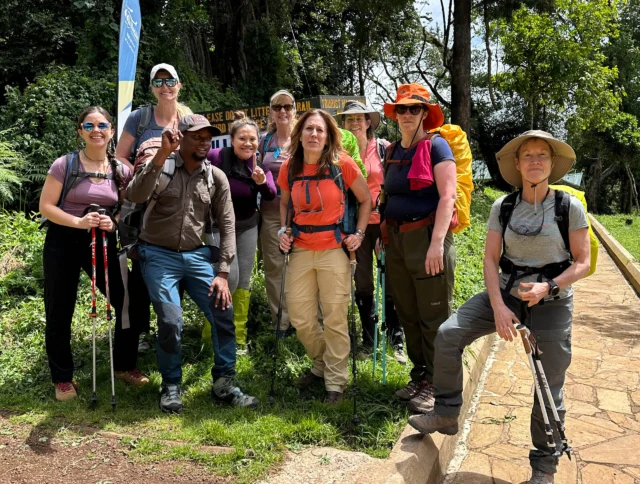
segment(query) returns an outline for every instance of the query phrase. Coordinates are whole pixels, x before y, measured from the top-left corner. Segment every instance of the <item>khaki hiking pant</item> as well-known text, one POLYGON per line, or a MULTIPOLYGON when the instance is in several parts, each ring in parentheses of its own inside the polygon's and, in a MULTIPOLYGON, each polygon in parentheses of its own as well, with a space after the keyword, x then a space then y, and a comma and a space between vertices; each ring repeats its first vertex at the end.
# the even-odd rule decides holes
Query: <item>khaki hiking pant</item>
POLYGON ((434 344, 438 328, 448 319, 452 311, 455 267, 455 249, 451 232, 447 233, 444 243, 444 271, 434 276, 425 274, 425 262, 431 239, 433 225, 402 233, 395 227, 388 227, 389 242, 386 246, 386 256, 387 272, 397 313, 405 332, 407 353, 414 367, 411 371, 411 380, 416 382, 423 380, 433 381, 435 348, 434 344))
MULTIPOLYGON (((281 280, 283 271, 284 261, 284 257, 279 248, 279 239, 277 235, 278 230, 281 228, 279 212, 267 210, 261 211, 262 221, 259 235, 264 266, 265 284, 267 296, 273 323, 275 330, 277 323, 277 316, 280 297, 281 280)), ((280 329, 284 331, 290 326, 286 302, 284 302, 280 329)))
POLYGON ((328 250, 314 251, 293 247, 286 273, 285 291, 291 324, 296 328, 298 337, 304 346, 308 355, 313 361, 312 371, 315 375, 324 377, 327 391, 343 392, 348 380, 348 359, 350 348, 347 317, 351 288, 350 266, 348 257, 341 248, 328 250), (324 331, 319 322, 319 302, 322 308, 324 331))

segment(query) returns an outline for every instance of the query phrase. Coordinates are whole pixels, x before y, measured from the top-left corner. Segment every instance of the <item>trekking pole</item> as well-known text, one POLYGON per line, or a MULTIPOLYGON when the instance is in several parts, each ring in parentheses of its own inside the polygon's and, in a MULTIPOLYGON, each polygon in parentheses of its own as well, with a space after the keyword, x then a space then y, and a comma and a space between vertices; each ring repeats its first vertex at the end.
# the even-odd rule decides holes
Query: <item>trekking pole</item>
MULTIPOLYGON (((272 405, 275 399, 275 385, 276 371, 279 348, 280 333, 284 299, 285 277, 289 259, 289 256, 291 249, 284 254, 284 262, 281 283, 281 289, 277 316, 275 350, 273 354, 273 359, 271 381, 271 386, 269 394, 269 400, 272 405)), ((291 236, 291 229, 289 226, 284 233, 288 236, 291 236)))
POLYGON ((352 364, 353 386, 353 415, 352 422, 354 426, 358 426, 360 422, 357 413, 357 376, 356 353, 356 333, 355 310, 355 273, 357 262, 355 252, 349 250, 349 254, 351 273, 351 332, 352 364))
MULTIPOLYGON (((115 412, 116 407, 115 386, 113 352, 112 327, 111 323, 112 319, 112 314, 110 300, 108 269, 108 258, 107 254, 108 248, 107 232, 103 230, 101 232, 103 244, 103 260, 105 284, 106 308, 106 317, 108 325, 109 337, 110 372, 111 379, 112 395, 111 404, 113 412, 115 412)), ((106 209, 99 209, 99 215, 106 215, 106 209)))
POLYGON ((385 253, 384 248, 381 243, 379 255, 381 280, 382 308, 381 323, 382 343, 381 341, 382 351, 381 355, 382 363, 382 385, 386 385, 387 377, 386 359, 387 349, 387 339, 386 316, 386 293, 385 282, 386 278, 385 271, 386 271, 385 264, 385 253))
MULTIPOLYGON (((541 386, 545 391, 554 419, 555 424, 561 441, 563 445, 561 450, 558 450, 555 445, 555 439, 553 445, 548 445, 555 450, 551 455, 558 458, 565 452, 570 461, 572 448, 568 445, 568 441, 565 432, 565 428, 559 416, 542 364, 540 357, 541 354, 534 336, 528 328, 521 323, 516 329, 520 332, 522 338, 528 340, 531 351, 530 360, 530 365, 534 360, 537 375, 541 386)), ((552 431, 544 403, 541 399, 540 395, 537 395, 543 408, 543 417, 545 420, 545 431, 549 436, 548 431, 552 431), (549 428, 547 430, 547 423, 549 428)), ((532 324, 532 308, 527 307, 526 311, 529 317, 530 325, 532 324)))
POLYGON ((378 257, 377 260, 378 269, 377 278, 377 285, 375 295, 375 312, 376 316, 374 336, 373 366, 372 373, 372 377, 375 377, 377 358, 378 345, 378 341, 379 325, 378 327, 379 320, 378 313, 379 315, 380 293, 380 261, 378 257))
MULTIPOLYGON (((92 295, 92 306, 90 315, 89 315, 92 320, 92 387, 91 408, 95 409, 97 405, 96 378, 96 320, 97 316, 96 301, 96 232, 95 227, 91 227, 91 243, 92 265, 91 287, 92 295)), ((90 212, 97 212, 100 207, 96 204, 91 204, 88 210, 90 212)))

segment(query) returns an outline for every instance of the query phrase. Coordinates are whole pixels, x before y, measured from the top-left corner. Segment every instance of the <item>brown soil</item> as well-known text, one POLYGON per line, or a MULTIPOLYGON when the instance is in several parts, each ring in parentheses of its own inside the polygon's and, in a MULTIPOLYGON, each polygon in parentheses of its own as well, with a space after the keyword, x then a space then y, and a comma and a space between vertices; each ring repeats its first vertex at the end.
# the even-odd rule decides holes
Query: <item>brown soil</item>
POLYGON ((2 430, 0 437, 0 483, 66 483, 89 483, 114 484, 119 483, 136 484, 161 482, 166 483, 212 483, 219 484, 231 482, 231 478, 220 478, 209 472, 201 466, 185 461, 173 461, 150 463, 136 463, 127 454, 126 450, 117 438, 107 437, 99 434, 80 438, 49 438, 35 426, 25 439, 24 427, 9 426, 6 420, 0 418, 2 430))

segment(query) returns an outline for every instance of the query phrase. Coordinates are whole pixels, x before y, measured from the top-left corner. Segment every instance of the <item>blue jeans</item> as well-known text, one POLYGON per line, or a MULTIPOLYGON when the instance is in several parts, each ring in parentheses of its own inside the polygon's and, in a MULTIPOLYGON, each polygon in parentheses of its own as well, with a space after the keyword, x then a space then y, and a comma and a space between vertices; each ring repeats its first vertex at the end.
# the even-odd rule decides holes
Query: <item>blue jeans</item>
POLYGON ((225 310, 214 307, 215 293, 210 297, 208 293, 212 281, 215 276, 215 271, 211 263, 209 247, 204 246, 195 250, 181 253, 141 242, 138 251, 142 275, 149 291, 149 295, 158 319, 157 357, 159 370, 165 383, 180 383, 182 378, 181 359, 181 336, 183 325, 182 311, 178 286, 180 282, 191 298, 203 312, 212 327, 211 335, 214 354, 214 365, 211 371, 214 380, 222 376, 233 376, 235 372, 236 355, 235 330, 233 319, 233 309, 231 305, 225 310))

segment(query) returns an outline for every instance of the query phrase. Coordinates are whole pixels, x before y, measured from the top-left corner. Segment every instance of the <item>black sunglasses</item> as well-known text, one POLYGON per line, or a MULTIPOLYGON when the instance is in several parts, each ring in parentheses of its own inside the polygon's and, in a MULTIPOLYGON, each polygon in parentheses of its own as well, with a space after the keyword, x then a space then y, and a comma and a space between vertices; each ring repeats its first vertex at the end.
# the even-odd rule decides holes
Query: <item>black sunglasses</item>
POLYGON ((416 115, 420 114, 423 110, 424 109, 422 105, 418 104, 414 105, 409 105, 411 106, 403 105, 397 105, 395 108, 395 113, 401 115, 405 114, 408 110, 412 115, 416 115))
POLYGON ((290 112, 293 108, 293 105, 291 104, 287 104, 279 105, 281 104, 276 104, 271 106, 271 109, 277 112, 284 108, 286 112, 290 112))
MULTIPOLYGON (((82 123, 82 127, 86 132, 90 132, 94 130, 96 126, 94 123, 88 122, 84 122, 86 123, 82 123)), ((101 122, 97 124, 97 126, 98 130, 103 131, 107 130, 111 125, 107 122, 101 122)))
POLYGON ((151 86, 158 88, 162 87, 163 82, 168 87, 175 87, 179 81, 175 78, 154 78, 151 82, 151 86))

